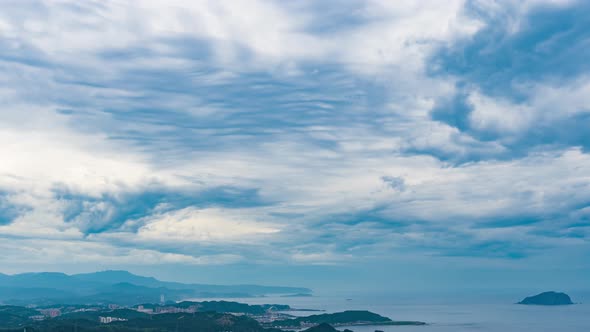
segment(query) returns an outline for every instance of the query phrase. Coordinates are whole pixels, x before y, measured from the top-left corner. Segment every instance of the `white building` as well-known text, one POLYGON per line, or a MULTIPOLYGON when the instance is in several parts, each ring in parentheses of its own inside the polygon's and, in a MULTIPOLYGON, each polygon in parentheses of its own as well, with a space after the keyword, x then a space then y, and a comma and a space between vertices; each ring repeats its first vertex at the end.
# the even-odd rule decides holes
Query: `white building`
POLYGON ((105 324, 106 324, 117 321, 127 321, 127 319, 120 318, 116 317, 104 317, 100 316, 99 319, 100 319, 100 323, 105 324))

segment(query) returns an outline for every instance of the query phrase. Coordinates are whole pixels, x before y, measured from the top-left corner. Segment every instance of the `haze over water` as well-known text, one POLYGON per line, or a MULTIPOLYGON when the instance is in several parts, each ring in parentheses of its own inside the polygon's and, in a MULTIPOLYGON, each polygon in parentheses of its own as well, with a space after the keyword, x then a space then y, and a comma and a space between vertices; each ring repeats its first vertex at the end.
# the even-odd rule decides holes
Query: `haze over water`
MULTIPOLYGON (((440 295, 414 294, 360 294, 347 296, 333 295, 306 297, 272 297, 231 299, 236 301, 254 304, 266 304, 271 303, 288 304, 295 308, 324 310, 329 313, 347 310, 368 310, 395 320, 425 321, 428 326, 363 326, 337 327, 341 330, 347 328, 357 332, 373 332, 378 329, 387 332, 466 332, 471 331, 494 332, 523 332, 527 331, 546 332, 585 332, 590 330, 590 304, 584 303, 584 299, 590 299, 590 292, 573 293, 575 305, 561 306, 530 306, 513 304, 521 299, 517 293, 504 293, 496 296, 486 292, 488 294, 479 295, 464 293, 440 295)), ((288 313, 303 316, 318 313, 301 311, 288 313)))

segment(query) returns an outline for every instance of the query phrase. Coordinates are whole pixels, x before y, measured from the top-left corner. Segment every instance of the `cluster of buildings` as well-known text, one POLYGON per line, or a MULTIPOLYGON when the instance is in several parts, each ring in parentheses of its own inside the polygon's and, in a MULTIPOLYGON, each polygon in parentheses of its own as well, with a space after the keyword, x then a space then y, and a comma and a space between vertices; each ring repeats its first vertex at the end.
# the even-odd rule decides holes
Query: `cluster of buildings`
POLYGON ((254 319, 261 323, 269 323, 273 322, 277 320, 282 320, 292 318, 291 316, 281 313, 273 312, 269 312, 263 315, 256 315, 250 316, 254 319))
POLYGON ((127 321, 127 319, 115 317, 106 317, 100 316, 99 319, 101 324, 106 324, 118 321, 127 321))
POLYGON ((46 317, 53 318, 57 317, 61 315, 61 309, 57 308, 51 308, 47 309, 42 309, 38 310, 42 315, 46 317))
POLYGON ((152 314, 153 313, 153 309, 149 308, 145 308, 143 305, 139 305, 138 307, 137 305, 136 311, 144 313, 152 314))
MULTIPOLYGON (((191 305, 186 307, 178 307, 171 304, 165 305, 161 303, 160 305, 140 305, 131 308, 114 304, 110 304, 106 306, 74 306, 55 308, 51 308, 37 309, 40 314, 28 318, 39 321, 50 318, 54 318, 66 314, 74 312, 98 311, 102 311, 106 308, 113 310, 127 308, 137 310, 135 311, 150 314, 183 313, 193 314, 200 311, 202 306, 198 304, 191 305)), ((265 314, 253 315, 242 313, 227 313, 237 316, 247 315, 262 323, 269 323, 278 320, 287 318, 285 314, 268 310, 265 314)), ((105 312, 106 316, 99 316, 100 322, 106 324, 118 321, 127 321, 127 319, 110 316, 105 312)), ((164 300, 163 295, 161 300, 164 300)))
POLYGON ((46 309, 39 309, 40 314, 38 315, 29 316, 29 318, 36 321, 40 321, 45 319, 48 318, 54 318, 60 316, 62 313, 60 308, 50 308, 46 309))
POLYGON ((181 308, 173 306, 160 306, 153 308, 147 308, 140 304, 135 310, 139 312, 151 314, 177 313, 193 313, 198 312, 199 307, 196 305, 192 305, 186 308, 181 308))
MULTIPOLYGON (((159 306, 147 307, 143 305, 139 305, 133 309, 137 310, 136 311, 149 314, 155 314, 178 313, 195 313, 200 311, 200 305, 196 304, 185 308, 173 306, 172 305, 166 306, 159 306)), ((246 315, 250 316, 254 319, 262 323, 269 323, 277 320, 281 320, 286 319, 291 317, 283 313, 273 311, 269 310, 267 313, 259 315, 251 315, 243 313, 238 313, 226 312, 235 316, 241 316, 246 315)))
MULTIPOLYGON (((49 318, 54 318, 60 316, 65 313, 77 312, 96 311, 102 310, 100 307, 89 307, 85 308, 69 307, 63 307, 59 308, 52 308, 36 309, 41 314, 37 315, 29 316, 29 318, 36 321, 40 321, 49 318)), ((35 308, 32 306, 28 306, 28 308, 35 308)))

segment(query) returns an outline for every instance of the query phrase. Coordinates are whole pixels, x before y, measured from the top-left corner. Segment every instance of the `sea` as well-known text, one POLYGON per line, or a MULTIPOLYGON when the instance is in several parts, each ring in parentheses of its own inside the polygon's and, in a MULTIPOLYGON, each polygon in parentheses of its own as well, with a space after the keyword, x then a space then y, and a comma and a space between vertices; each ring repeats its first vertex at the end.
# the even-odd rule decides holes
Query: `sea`
MULTIPOLYGON (((293 308, 323 310, 328 313, 349 310, 368 310, 395 320, 416 321, 427 322, 425 326, 339 326, 339 331, 347 328, 356 332, 373 332, 377 330, 388 332, 461 332, 465 331, 498 332, 590 332, 590 304, 579 301, 590 298, 590 293, 568 293, 576 304, 564 306, 534 306, 514 304, 524 296, 533 294, 512 294, 508 293, 496 294, 488 293, 471 295, 459 294, 438 294, 431 296, 424 295, 371 293, 367 294, 318 295, 311 297, 270 297, 225 299, 250 304, 288 304, 293 308)), ((315 313, 306 311, 296 311, 288 313, 303 316, 315 313)))

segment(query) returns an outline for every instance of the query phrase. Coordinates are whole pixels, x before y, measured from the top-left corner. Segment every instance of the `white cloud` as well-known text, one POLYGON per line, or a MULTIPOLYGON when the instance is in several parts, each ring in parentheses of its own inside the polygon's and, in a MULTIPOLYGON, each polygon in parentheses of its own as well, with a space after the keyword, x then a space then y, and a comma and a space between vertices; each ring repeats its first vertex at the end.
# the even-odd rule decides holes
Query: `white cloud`
POLYGON ((383 68, 394 67, 393 75, 403 75, 407 79, 412 79, 411 74, 419 76, 424 68, 426 58, 442 44, 449 44, 458 39, 464 38, 472 35, 482 27, 482 23, 463 15, 464 0, 458 0, 442 2, 438 1, 369 1, 364 9, 365 17, 371 22, 353 31, 346 31, 342 39, 345 48, 340 53, 344 61, 351 64, 355 69, 362 71, 368 71, 372 74, 382 73, 383 68))
POLYGON ((234 210, 230 211, 212 208, 206 209, 197 209, 192 207, 149 217, 145 224, 137 232, 137 239, 142 241, 177 242, 199 243, 222 242, 252 242, 256 236, 273 234, 281 231, 275 226, 254 220, 248 220, 248 215, 234 210))
POLYGON ((329 265, 341 263, 349 261, 354 257, 350 254, 338 254, 331 252, 316 252, 308 253, 300 252, 296 252, 291 255, 291 259, 295 262, 300 264, 323 265, 329 265))
POLYGON ((0 262, 3 266, 16 267, 17 271, 28 270, 38 265, 41 269, 62 264, 91 264, 95 266, 113 266, 122 265, 129 266, 146 265, 169 264, 200 265, 225 264, 236 262, 242 259, 239 255, 231 254, 207 255, 196 256, 174 253, 168 253, 155 250, 118 247, 107 244, 88 241, 73 241, 33 239, 29 240, 4 238, 0 242, 0 249, 3 253, 0 262))
POLYGON ((497 99, 485 96, 478 92, 473 92, 468 96, 468 101, 474 109, 469 116, 470 124, 474 129, 482 131, 490 131, 495 133, 512 135, 517 134, 527 129, 532 124, 533 112, 529 107, 520 105, 515 105, 507 101, 497 99))
MULTIPOLYGON (((4 38, 13 41, 14 50, 24 47, 23 41, 28 42, 55 61, 67 61, 84 66, 94 66, 104 61, 96 56, 102 51, 140 47, 152 49, 151 61, 134 60, 135 66, 153 64, 154 56, 161 66, 170 65, 170 61, 181 61, 173 48, 161 42, 162 38, 186 37, 205 40, 211 44, 216 65, 237 69, 273 69, 277 64, 304 61, 326 61, 347 63, 352 70, 376 74, 384 66, 393 66, 399 70, 416 72, 422 69, 426 56, 441 43, 448 43, 476 32, 482 24, 462 14, 464 0, 455 0, 450 2, 426 1, 418 3, 411 1, 368 1, 361 4, 355 15, 366 24, 352 28, 346 27, 325 35, 315 34, 307 28, 329 18, 323 17, 321 12, 314 11, 314 2, 304 3, 296 6, 274 1, 251 0, 247 2, 223 1, 161 1, 123 2, 114 1, 88 2, 82 4, 42 2, 35 12, 24 4, 16 4, 13 10, 18 15, 0 15, 0 24, 4 38), (250 52, 252 56, 244 56, 243 50, 250 52)), ((115 73, 110 67, 118 68, 116 62, 102 68, 104 74, 115 73)))
POLYGON ((478 91, 473 91, 469 94, 468 101, 474 109, 469 115, 470 124, 476 131, 491 132, 499 135, 501 141, 509 141, 517 137, 526 135, 531 129, 542 128, 551 128, 561 121, 573 118, 578 115, 590 112, 590 79, 582 77, 558 85, 550 82, 543 82, 517 86, 518 89, 530 96, 526 101, 519 103, 504 99, 500 97, 492 97, 484 95, 478 91))

